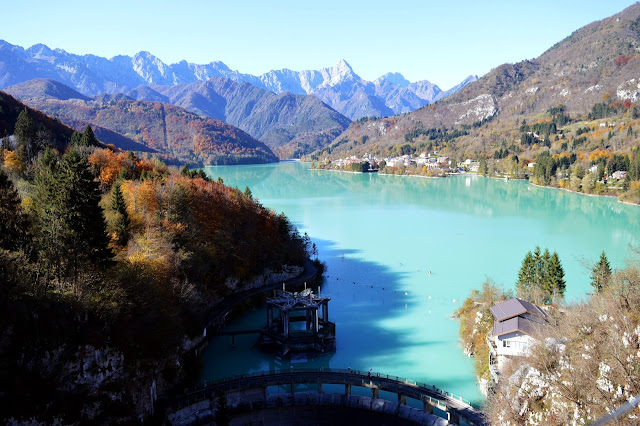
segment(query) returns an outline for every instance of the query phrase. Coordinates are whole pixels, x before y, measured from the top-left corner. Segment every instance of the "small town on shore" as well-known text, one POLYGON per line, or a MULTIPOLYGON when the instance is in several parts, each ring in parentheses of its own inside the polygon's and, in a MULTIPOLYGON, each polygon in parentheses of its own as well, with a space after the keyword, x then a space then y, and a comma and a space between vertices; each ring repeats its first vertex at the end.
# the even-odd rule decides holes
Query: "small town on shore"
MULTIPOLYGON (((536 167, 536 162, 527 162, 527 170, 524 174, 518 175, 500 173, 496 170, 493 174, 483 169, 483 159, 476 159, 468 158, 461 162, 455 160, 447 156, 442 155, 436 150, 431 153, 423 152, 417 156, 405 155, 380 158, 367 152, 360 157, 354 155, 333 160, 326 158, 322 161, 313 164, 311 168, 318 169, 360 173, 379 172, 383 174, 404 175, 416 175, 430 177, 443 177, 453 174, 474 173, 494 177, 510 179, 528 179, 533 173, 536 167)), ((604 169, 603 178, 596 182, 605 185, 609 182, 624 181, 627 177, 627 171, 617 170, 611 173, 604 169)), ((598 164, 594 164, 586 171, 595 175, 598 173, 598 164)), ((569 178, 558 171, 558 178, 569 178)))

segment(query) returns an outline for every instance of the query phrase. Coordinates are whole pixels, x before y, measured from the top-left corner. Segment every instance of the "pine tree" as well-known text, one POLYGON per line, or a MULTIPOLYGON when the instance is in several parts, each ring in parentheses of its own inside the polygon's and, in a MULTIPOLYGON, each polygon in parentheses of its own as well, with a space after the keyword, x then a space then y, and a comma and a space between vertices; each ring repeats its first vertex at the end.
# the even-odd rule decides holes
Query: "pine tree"
POLYGON ((70 230, 69 237, 73 240, 67 241, 70 254, 103 265, 111 260, 112 254, 108 247, 108 240, 106 232, 106 226, 102 209, 99 205, 100 197, 99 186, 91 172, 89 163, 75 149, 71 149, 63 158, 60 165, 59 176, 60 189, 62 201, 66 207, 63 218, 70 230))
POLYGON ((545 303, 553 302, 556 298, 560 298, 564 297, 566 286, 564 278, 564 271, 556 251, 551 256, 547 268, 547 280, 545 291, 545 303))
POLYGON ((27 241, 28 222, 27 217, 21 206, 20 198, 12 182, 2 168, 0 168, 0 249, 13 251, 23 247, 27 241))
POLYGON ((541 287, 545 290, 545 292, 549 290, 550 286, 551 279, 551 275, 549 267, 551 260, 551 255, 547 247, 540 259, 539 269, 540 273, 539 283, 541 287))
POLYGON ((116 217, 112 225, 116 234, 119 245, 125 245, 128 241, 128 236, 129 218, 126 210, 126 206, 123 194, 121 188, 121 181, 117 179, 112 188, 111 195, 111 204, 110 206, 116 216, 116 217))
POLYGON ((36 141, 36 135, 37 131, 35 122, 26 107, 18 116, 15 126, 15 131, 14 131, 17 141, 18 148, 22 147, 24 149, 24 153, 27 162, 34 158, 38 154, 34 148, 34 145, 36 141))
POLYGON ((489 171, 488 170, 488 166, 486 158, 483 156, 480 157, 478 173, 484 176, 488 175, 489 171))
POLYGON ((82 144, 82 134, 76 131, 75 130, 72 134, 71 138, 70 143, 72 146, 77 146, 82 144))
POLYGON ((550 254, 547 248, 542 255, 540 246, 536 246, 533 254, 529 251, 523 260, 516 284, 516 293, 518 297, 532 301, 536 303, 543 303, 547 304, 553 302, 556 297, 563 297, 565 290, 564 272, 557 253, 550 254))
POLYGON ((60 255, 64 249, 61 236, 65 233, 65 226, 62 220, 62 204, 59 198, 57 173, 58 161, 56 154, 50 149, 46 149, 38 160, 35 176, 35 187, 33 199, 35 242, 40 260, 39 267, 44 268, 46 275, 55 275, 60 285, 61 277, 61 269, 64 259, 60 255))
POLYGON ((596 293, 602 292, 603 289, 607 287, 611 278, 612 273, 609 262, 604 251, 603 251, 598 262, 594 266, 592 269, 591 280, 591 284, 594 289, 596 293))
POLYGON ((541 250, 539 246, 536 246, 533 255, 534 270, 535 272, 534 280, 535 286, 539 286, 543 276, 542 258, 541 254, 541 250))
POLYGON ((37 168, 34 201, 34 208, 36 219, 37 241, 39 252, 48 269, 58 277, 58 283, 62 285, 62 276, 69 276, 73 278, 74 290, 77 290, 77 279, 81 267, 92 265, 106 266, 113 256, 108 246, 108 241, 103 213, 99 205, 100 195, 98 184, 91 173, 88 162, 73 147, 59 163, 53 151, 47 149, 41 157, 37 168))
POLYGON ((520 270, 518 274, 518 280, 516 283, 516 293, 518 297, 524 298, 528 298, 528 295, 534 286, 536 282, 536 267, 534 259, 530 250, 525 256, 520 270))
POLYGON ((87 147, 94 146, 99 146, 99 142, 95 136, 92 129, 89 125, 87 125, 84 130, 81 138, 78 144, 78 145, 87 147))

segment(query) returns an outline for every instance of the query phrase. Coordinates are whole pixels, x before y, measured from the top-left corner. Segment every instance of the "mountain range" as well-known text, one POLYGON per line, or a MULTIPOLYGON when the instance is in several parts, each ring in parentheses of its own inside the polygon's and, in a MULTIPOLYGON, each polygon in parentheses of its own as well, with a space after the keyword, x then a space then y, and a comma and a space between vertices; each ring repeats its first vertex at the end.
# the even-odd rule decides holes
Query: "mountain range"
POLYGON ((458 154, 474 156, 501 143, 511 144, 521 136, 517 131, 523 119, 535 122, 550 119, 546 113, 550 108, 559 107, 573 117, 587 117, 596 104, 615 105, 623 104, 627 110, 640 100, 640 4, 636 3, 616 15, 590 24, 577 30, 536 58, 515 63, 502 64, 450 96, 409 113, 392 117, 354 122, 334 143, 317 156, 322 157, 328 152, 337 157, 362 154, 366 152, 383 154, 385 150, 414 139, 412 135, 423 134, 430 129, 459 128, 466 126, 470 134, 448 144, 450 150, 455 149, 458 154), (472 130, 487 122, 481 132, 472 130))
POLYGON ((25 104, 54 118, 79 132, 89 124, 93 128, 97 138, 104 143, 113 145, 121 149, 152 153, 170 163, 195 165, 253 163, 275 162, 279 160, 267 146, 236 127, 215 119, 201 116, 174 105, 157 102, 137 101, 122 94, 100 95, 90 98, 59 82, 48 79, 35 79, 8 88, 8 93, 18 98, 25 104))
POLYGON ((294 158, 325 146, 347 128, 351 121, 314 96, 308 95, 296 95, 286 91, 278 94, 257 87, 247 82, 240 83, 225 78, 213 77, 206 81, 168 86, 153 85, 149 86, 141 86, 127 93, 129 97, 139 100, 164 102, 176 105, 201 115, 224 121, 240 128, 266 144, 282 158, 294 158))
MULTIPOLYGON (((4 90, 34 108, 39 109, 59 119, 72 127, 89 124, 96 128, 96 135, 107 143, 111 143, 122 149, 140 150, 116 135, 124 135, 122 116, 127 116, 127 111, 115 111, 116 107, 128 107, 133 100, 166 104, 167 108, 177 106, 194 114, 189 115, 189 121, 200 116, 228 123, 261 140, 282 158, 296 157, 325 146, 349 126, 350 120, 332 109, 313 95, 294 95, 288 92, 278 94, 256 87, 248 83, 237 83, 228 79, 214 77, 210 80, 172 86, 140 86, 126 94, 121 93, 111 94, 102 93, 92 97, 86 96, 60 82, 50 79, 35 79, 9 86, 4 90), (98 107, 114 110, 109 116, 119 116, 118 120, 105 119, 104 114, 87 114, 98 107)), ((146 134, 137 132, 135 140, 143 144, 154 143, 145 140, 146 134)), ((141 116, 143 122, 147 119, 141 116)))
POLYGON ((411 84, 399 73, 388 73, 373 82, 366 81, 357 75, 346 61, 340 60, 334 66, 317 70, 295 71, 286 69, 270 71, 259 76, 241 73, 231 69, 219 60, 206 64, 195 64, 184 61, 168 65, 149 52, 140 52, 131 57, 122 55, 109 59, 93 55, 75 55, 60 49, 52 49, 41 43, 26 49, 0 40, 0 89, 36 78, 49 78, 62 82, 87 96, 92 96, 102 93, 122 93, 130 91, 141 85, 177 85, 209 80, 213 77, 227 78, 236 82, 245 82, 262 89, 278 94, 289 92, 295 95, 313 94, 337 111, 352 120, 368 116, 380 117, 407 112, 455 93, 467 84, 476 80, 476 76, 470 76, 458 85, 446 91, 425 80, 411 84))

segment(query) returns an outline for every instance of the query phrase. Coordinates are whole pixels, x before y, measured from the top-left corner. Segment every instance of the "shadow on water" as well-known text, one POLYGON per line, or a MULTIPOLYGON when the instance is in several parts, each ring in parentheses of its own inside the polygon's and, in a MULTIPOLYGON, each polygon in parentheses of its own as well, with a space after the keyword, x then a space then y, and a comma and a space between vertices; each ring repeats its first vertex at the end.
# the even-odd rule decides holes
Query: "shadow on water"
MULTIPOLYGON (((475 402, 479 402, 477 391, 463 393, 464 389, 475 388, 475 380, 468 373, 469 368, 465 365, 465 374, 443 377, 432 371, 439 366, 424 363, 422 355, 439 353, 438 348, 449 343, 439 338, 424 339, 416 338, 414 328, 420 324, 403 324, 399 327, 389 328, 384 322, 396 321, 421 308, 420 303, 402 288, 402 280, 407 273, 397 272, 382 264, 358 259, 359 250, 340 249, 333 241, 314 239, 321 257, 329 265, 322 279, 320 294, 331 297, 329 308, 329 319, 336 323, 336 350, 331 353, 311 355, 294 354, 289 358, 282 358, 274 354, 261 351, 257 344, 258 335, 238 335, 233 345, 230 336, 213 336, 203 354, 205 367, 201 380, 208 381, 243 373, 294 368, 349 368, 366 371, 370 369, 376 372, 422 381, 459 394, 475 402)), ((264 308, 260 307, 241 316, 227 325, 226 330, 258 329, 267 324, 264 308)))
MULTIPOLYGON (((297 366, 318 367, 348 367, 397 375, 430 383, 473 400, 480 400, 470 359, 466 358, 457 342, 458 324, 449 317, 474 287, 478 287, 486 275, 512 288, 524 254, 538 245, 558 252, 566 272, 568 298, 583 296, 589 287, 588 275, 575 259, 595 259, 605 249, 613 267, 623 266, 629 244, 638 243, 638 235, 628 230, 637 228, 640 220, 640 208, 618 203, 611 199, 589 197, 553 189, 534 187, 523 181, 504 181, 474 176, 456 176, 444 179, 356 174, 311 170, 303 162, 252 166, 214 167, 205 169, 211 177, 222 176, 226 184, 242 188, 249 186, 254 196, 270 208, 284 212, 302 232, 307 231, 319 249, 319 257, 329 265, 322 284, 322 293, 332 297, 329 309, 331 320, 337 323, 337 350, 332 354, 281 360, 261 352, 255 345, 257 335, 237 336, 233 347, 229 336, 214 338, 207 352, 205 377, 214 378, 245 372, 297 366)), ((237 329, 256 329, 265 324, 265 315, 263 308, 241 315, 227 326, 237 329)))

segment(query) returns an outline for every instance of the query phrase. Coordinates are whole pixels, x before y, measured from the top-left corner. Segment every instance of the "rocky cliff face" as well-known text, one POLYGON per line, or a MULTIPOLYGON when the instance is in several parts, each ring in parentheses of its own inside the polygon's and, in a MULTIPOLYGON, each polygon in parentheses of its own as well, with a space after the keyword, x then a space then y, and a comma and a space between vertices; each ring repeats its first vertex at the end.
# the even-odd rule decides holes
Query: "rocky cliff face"
MULTIPOLYGON (((60 413, 66 406, 70 413, 57 415, 60 422, 67 423, 79 421, 83 423, 99 424, 128 423, 154 418, 158 397, 185 385, 184 380, 193 380, 193 374, 199 374, 196 360, 197 348, 201 347, 206 338, 206 332, 194 337, 183 336, 174 350, 170 353, 152 358, 139 357, 139 354, 126 352, 107 342, 92 344, 74 344, 75 336, 55 344, 42 339, 36 344, 24 348, 16 357, 19 369, 29 372, 29 380, 39 383, 40 389, 32 389, 33 385, 21 384, 30 387, 29 393, 44 393, 42 397, 60 413)), ((304 268, 284 265, 281 271, 266 270, 260 275, 245 281, 229 278, 226 284, 231 292, 255 289, 301 275, 304 268)), ((31 417, 28 424, 49 423, 46 417, 31 417)), ((211 311, 221 299, 210 297, 205 304, 211 311)), ((24 423, 25 418, 3 419, 18 424, 24 423)), ((81 324, 88 325, 92 320, 88 318, 76 318, 81 324)), ((13 330, 6 330, 2 337, 13 334, 13 330)), ((155 329, 149 328, 148 333, 154 333, 155 329)))

